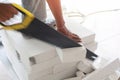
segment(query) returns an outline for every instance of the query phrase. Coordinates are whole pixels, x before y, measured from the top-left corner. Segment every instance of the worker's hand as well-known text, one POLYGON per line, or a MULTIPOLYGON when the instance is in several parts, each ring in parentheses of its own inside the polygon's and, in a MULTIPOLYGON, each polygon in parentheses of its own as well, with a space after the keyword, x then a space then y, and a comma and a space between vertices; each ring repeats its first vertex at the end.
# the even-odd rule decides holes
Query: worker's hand
POLYGON ((8 4, 0 3, 0 22, 6 22, 4 21, 11 19, 9 18, 15 17, 13 16, 19 12, 10 4, 8 4))

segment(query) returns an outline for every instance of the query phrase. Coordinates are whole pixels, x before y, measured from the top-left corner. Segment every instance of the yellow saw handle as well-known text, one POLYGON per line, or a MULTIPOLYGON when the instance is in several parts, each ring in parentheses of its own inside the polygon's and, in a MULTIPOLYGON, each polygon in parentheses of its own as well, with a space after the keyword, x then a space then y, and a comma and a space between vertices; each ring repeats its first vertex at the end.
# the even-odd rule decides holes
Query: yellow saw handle
POLYGON ((2 24, 0 25, 2 25, 4 29, 9 30, 19 30, 27 28, 29 24, 33 21, 34 17, 34 15, 27 10, 20 6, 20 5, 13 3, 12 6, 14 7, 19 11, 25 15, 24 19, 23 19, 22 23, 20 23, 12 25, 7 26, 2 24))

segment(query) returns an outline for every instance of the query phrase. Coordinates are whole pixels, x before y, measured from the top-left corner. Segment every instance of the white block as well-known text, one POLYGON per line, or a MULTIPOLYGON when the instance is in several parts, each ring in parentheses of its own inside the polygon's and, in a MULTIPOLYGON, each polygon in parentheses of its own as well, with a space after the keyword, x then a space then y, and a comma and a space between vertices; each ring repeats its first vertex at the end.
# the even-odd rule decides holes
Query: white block
POLYGON ((44 52, 37 54, 39 55, 32 56, 29 58, 30 62, 34 64, 35 62, 36 64, 47 61, 53 58, 58 56, 55 48, 53 49, 44 51, 44 52))
POLYGON ((106 80, 120 80, 120 74, 119 70, 118 70, 114 72, 105 79, 106 80))
MULTIPOLYGON (((65 70, 65 71, 54 74, 49 74, 51 75, 48 74, 41 77, 36 78, 35 80, 61 80, 68 78, 74 77, 77 70, 78 69, 69 69, 65 70)), ((32 79, 30 80, 34 80, 35 79, 32 79)))
POLYGON ((118 80, 120 76, 119 74, 116 73, 118 72, 115 72, 109 76, 109 79, 112 80, 118 80))
POLYGON ((39 77, 36 79, 31 79, 34 80, 54 80, 54 75, 45 75, 47 76, 39 77))
POLYGON ((23 64, 22 63, 18 63, 16 64, 12 64, 13 70, 16 74, 19 79, 22 80, 28 80, 28 74, 26 69, 25 69, 23 64))
POLYGON ((119 80, 119 77, 115 75, 111 75, 105 79, 103 80, 119 80))
POLYGON ((13 70, 16 74, 18 78, 18 79, 23 80, 28 80, 27 73, 27 71, 24 66, 20 61, 18 58, 15 47, 14 46, 11 42, 12 42, 11 38, 10 37, 6 32, 5 30, 1 30, 0 32, 1 34, 2 42, 6 51, 6 55, 8 59, 12 66, 13 70))
POLYGON ((76 62, 82 60, 86 57, 86 51, 85 47, 81 46, 83 47, 76 47, 63 49, 57 48, 57 51, 58 55, 63 63, 66 62, 76 62))
POLYGON ((63 79, 66 80, 82 80, 82 78, 80 77, 72 77, 74 78, 63 79))
POLYGON ((105 65, 107 66, 103 66, 105 67, 97 70, 96 70, 84 78, 83 80, 101 80, 105 79, 115 71, 120 68, 120 63, 119 59, 117 59, 107 64, 105 65))
POLYGON ((75 67, 77 70, 77 66, 76 68, 77 64, 79 62, 74 62, 70 63, 64 63, 55 65, 53 69, 53 73, 56 74, 60 72, 62 72, 69 69, 75 69, 75 67))
POLYGON ((26 52, 29 57, 37 55, 44 52, 48 50, 54 49, 56 47, 54 46, 49 44, 37 39, 33 38, 26 38, 28 37, 21 34, 22 33, 17 32, 13 31, 15 32, 11 31, 8 31, 9 35, 13 41, 13 43, 12 44, 16 47, 14 48, 18 49, 18 51, 22 52, 26 52), (15 36, 17 37, 14 37, 15 36))
POLYGON ((77 70, 76 68, 72 69, 66 69, 65 71, 54 74, 54 80, 62 80, 68 78, 75 77, 75 74, 77 70))
POLYGON ((77 71, 76 74, 77 77, 81 77, 81 79, 85 77, 86 76, 83 72, 79 71, 77 71))
POLYGON ((24 65, 26 68, 28 72, 29 73, 31 69, 31 67, 29 59, 31 57, 37 55, 41 53, 43 53, 48 50, 48 51, 51 50, 52 50, 56 47, 54 46, 39 40, 32 38, 27 38, 27 37, 22 35, 21 33, 14 31, 7 31, 7 32, 9 35, 11 39, 11 43, 18 52, 20 56, 21 61, 24 65))
POLYGON ((29 79, 31 80, 35 80, 36 79, 44 76, 53 74, 53 67, 49 68, 38 72, 31 72, 31 74, 29 74, 29 79))
POLYGON ((61 64, 61 62, 59 58, 60 57, 56 57, 54 58, 49 60, 38 64, 32 65, 32 72, 36 72, 40 71, 53 67, 58 64, 61 64))
POLYGON ((83 72, 87 74, 92 72, 93 70, 94 72, 94 69, 92 65, 86 61, 80 61, 77 66, 78 69, 83 72))
POLYGON ((11 43, 12 41, 10 37, 5 30, 1 30, 0 33, 1 35, 2 43, 5 49, 6 55, 8 59, 12 64, 16 64, 20 63, 20 59, 19 61, 16 51, 16 50, 13 44, 11 43))

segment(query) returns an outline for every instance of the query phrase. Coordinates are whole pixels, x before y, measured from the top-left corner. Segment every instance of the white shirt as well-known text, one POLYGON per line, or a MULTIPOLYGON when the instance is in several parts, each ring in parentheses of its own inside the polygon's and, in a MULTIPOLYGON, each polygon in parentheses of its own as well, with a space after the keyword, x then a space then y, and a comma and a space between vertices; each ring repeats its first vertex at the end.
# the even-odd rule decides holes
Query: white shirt
POLYGON ((0 3, 16 3, 20 5, 22 4, 22 1, 20 0, 0 0, 0 3))

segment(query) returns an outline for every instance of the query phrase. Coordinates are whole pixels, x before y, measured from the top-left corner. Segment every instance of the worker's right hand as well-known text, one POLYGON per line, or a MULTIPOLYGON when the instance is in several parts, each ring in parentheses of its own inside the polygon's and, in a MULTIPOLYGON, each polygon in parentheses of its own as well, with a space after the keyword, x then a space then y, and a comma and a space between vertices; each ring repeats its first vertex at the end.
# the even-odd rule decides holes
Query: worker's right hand
POLYGON ((0 22, 5 22, 5 21, 10 19, 10 18, 14 17, 15 14, 18 14, 17 8, 16 10, 11 4, 0 3, 0 22))

